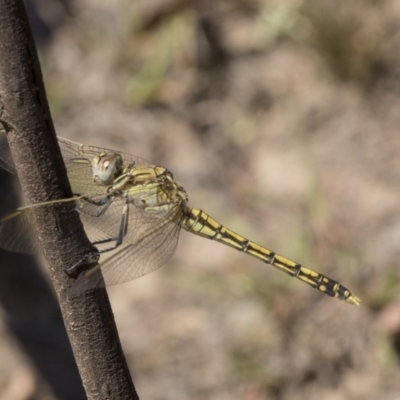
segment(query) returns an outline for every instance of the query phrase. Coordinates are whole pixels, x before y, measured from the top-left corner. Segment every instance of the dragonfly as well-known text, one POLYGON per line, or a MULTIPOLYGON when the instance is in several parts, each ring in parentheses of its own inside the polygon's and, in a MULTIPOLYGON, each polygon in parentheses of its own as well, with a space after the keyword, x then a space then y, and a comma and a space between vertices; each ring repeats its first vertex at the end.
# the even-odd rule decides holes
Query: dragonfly
MULTIPOLYGON (((78 273, 78 277, 68 292, 73 296, 90 289, 122 283, 135 279, 154 271, 167 262, 175 251, 181 230, 221 243, 260 260, 328 295, 345 301, 350 304, 359 305, 361 300, 340 283, 324 275, 274 252, 242 236, 221 224, 203 210, 189 207, 187 193, 180 183, 175 180, 172 173, 164 167, 153 165, 138 157, 123 152, 77 143, 58 136, 60 147, 73 193, 73 198, 61 200, 74 202, 89 238, 98 250, 98 254, 107 258, 100 258, 100 263, 78 273)), ((31 253, 40 249, 34 233, 33 214, 36 207, 46 207, 55 202, 48 202, 22 207, 4 216, 0 221, 0 247, 13 251, 31 253)), ((11 172, 15 172, 5 133, 0 131, 0 166, 11 172)), ((76 273, 80 265, 74 265, 65 270, 70 274, 76 273)))

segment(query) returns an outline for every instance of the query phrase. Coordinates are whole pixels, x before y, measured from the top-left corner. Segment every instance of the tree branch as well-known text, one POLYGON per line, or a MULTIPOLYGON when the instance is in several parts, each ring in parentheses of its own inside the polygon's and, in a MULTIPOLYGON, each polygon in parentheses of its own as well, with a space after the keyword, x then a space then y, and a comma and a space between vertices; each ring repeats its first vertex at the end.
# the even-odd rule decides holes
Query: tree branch
MULTIPOLYGON (((0 120, 6 128, 8 139, 25 197, 28 203, 34 203, 70 197, 72 196, 50 114, 37 55, 31 31, 22 0, 0 0, 0 120)), ((66 296, 65 291, 73 281, 65 272, 65 268, 78 261, 86 254, 93 252, 94 248, 85 235, 83 228, 73 204, 63 203, 39 211, 36 216, 36 233, 39 237, 45 258, 49 266, 49 272, 59 300, 63 317, 88 398, 93 399, 138 399, 133 385, 121 347, 108 298, 105 290, 93 290, 72 299, 66 296)))
MULTIPOLYGON (((58 303, 43 273, 39 267, 34 257, 23 254, 13 253, 0 249, 0 302, 9 333, 18 341, 20 351, 27 355, 36 373, 36 380, 35 397, 44 398, 48 393, 49 387, 56 400, 82 400, 86 398, 73 354, 71 346, 66 333, 58 303), (59 362, 60 358, 64 362, 59 362)), ((0 215, 10 212, 19 201, 11 175, 0 169, 0 188, 2 194, 0 198, 0 215)))

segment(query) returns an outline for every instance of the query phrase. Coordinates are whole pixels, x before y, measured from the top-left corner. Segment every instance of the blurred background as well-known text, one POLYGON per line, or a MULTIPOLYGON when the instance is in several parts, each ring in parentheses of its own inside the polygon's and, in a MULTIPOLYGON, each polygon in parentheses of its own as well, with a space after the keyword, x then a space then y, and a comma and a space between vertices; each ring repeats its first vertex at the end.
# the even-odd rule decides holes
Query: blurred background
MULTIPOLYGON (((177 252, 167 266, 139 280, 108 289, 123 346, 140 397, 144 399, 280 400, 400 399, 400 261, 400 3, 395 0, 285 0, 217 0, 211 1, 169 0, 133 1, 121 0, 29 0, 27 7, 36 39, 49 101, 58 135, 80 142, 128 152, 170 169, 187 190, 191 205, 205 210, 222 223, 262 245, 338 280, 362 299, 362 307, 354 307, 324 295, 262 263, 222 245, 182 232, 177 252)), ((3 273, 0 279, 0 398, 7 400, 82 398, 66 391, 78 385, 72 361, 67 362, 52 349, 69 349, 43 267, 43 284, 19 283, 32 270, 25 259, 10 264, 13 280, 3 273), (62 362, 64 372, 54 373, 62 362)), ((0 253, 3 272, 10 253, 0 253)))

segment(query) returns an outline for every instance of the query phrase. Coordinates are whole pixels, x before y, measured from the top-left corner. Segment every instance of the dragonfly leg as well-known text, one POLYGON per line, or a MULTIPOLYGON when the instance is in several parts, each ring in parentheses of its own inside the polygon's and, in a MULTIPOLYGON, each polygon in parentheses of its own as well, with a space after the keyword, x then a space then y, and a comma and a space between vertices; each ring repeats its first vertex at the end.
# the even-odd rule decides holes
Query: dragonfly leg
MULTIPOLYGON (((72 276, 76 276, 85 264, 85 269, 90 269, 90 267, 97 263, 100 255, 102 253, 110 251, 118 247, 122 243, 123 239, 127 232, 128 224, 128 220, 129 212, 128 203, 126 203, 123 210, 120 227, 119 234, 117 237, 107 239, 93 242, 94 245, 115 241, 116 242, 114 246, 103 250, 92 253, 86 255, 76 263, 70 267, 65 270, 68 274, 72 276), (89 268, 86 267, 89 263, 89 268)), ((80 210, 77 210, 80 212, 91 217, 98 217, 102 215, 108 208, 111 203, 111 197, 106 196, 107 201, 104 201, 104 206, 97 215, 92 215, 88 213, 85 213, 80 210)), ((92 202, 88 199, 84 199, 94 204, 96 202, 92 202)))
POLYGON ((102 216, 107 210, 111 204, 112 202, 112 197, 109 195, 98 201, 94 201, 89 198, 85 197, 81 198, 91 204, 98 206, 100 208, 97 212, 92 214, 92 213, 86 211, 78 208, 77 209, 78 212, 90 217, 94 217, 97 218, 102 216))
POLYGON ((81 269, 89 269, 93 266, 97 264, 98 261, 100 256, 100 252, 96 252, 88 253, 77 262, 70 267, 65 269, 65 271, 68 275, 73 276, 77 276, 79 273, 81 269))
POLYGON ((124 207, 122 213, 120 226, 118 236, 97 241, 93 242, 94 245, 102 244, 111 242, 115 241, 115 242, 114 246, 99 251, 99 253, 103 253, 108 252, 115 249, 121 245, 126 234, 127 233, 129 216, 129 207, 128 202, 127 202, 124 207))

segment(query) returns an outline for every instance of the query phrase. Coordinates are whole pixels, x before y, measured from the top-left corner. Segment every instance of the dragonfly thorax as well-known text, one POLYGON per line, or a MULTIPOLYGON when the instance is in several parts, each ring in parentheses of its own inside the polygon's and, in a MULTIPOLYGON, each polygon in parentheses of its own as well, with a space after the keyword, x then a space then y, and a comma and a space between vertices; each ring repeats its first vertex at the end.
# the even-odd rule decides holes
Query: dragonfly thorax
POLYGON ((100 185, 109 185, 113 183, 123 172, 123 160, 120 154, 109 154, 104 152, 100 153, 93 158, 91 162, 91 166, 93 175, 93 181, 100 185))
POLYGON ((123 175, 117 179, 110 189, 110 192, 122 191, 126 193, 130 200, 139 208, 143 209, 148 213, 160 217, 168 216, 172 210, 187 204, 188 198, 187 193, 181 185, 174 181, 172 174, 166 169, 162 167, 152 166, 141 166, 137 165, 128 173, 123 175))

